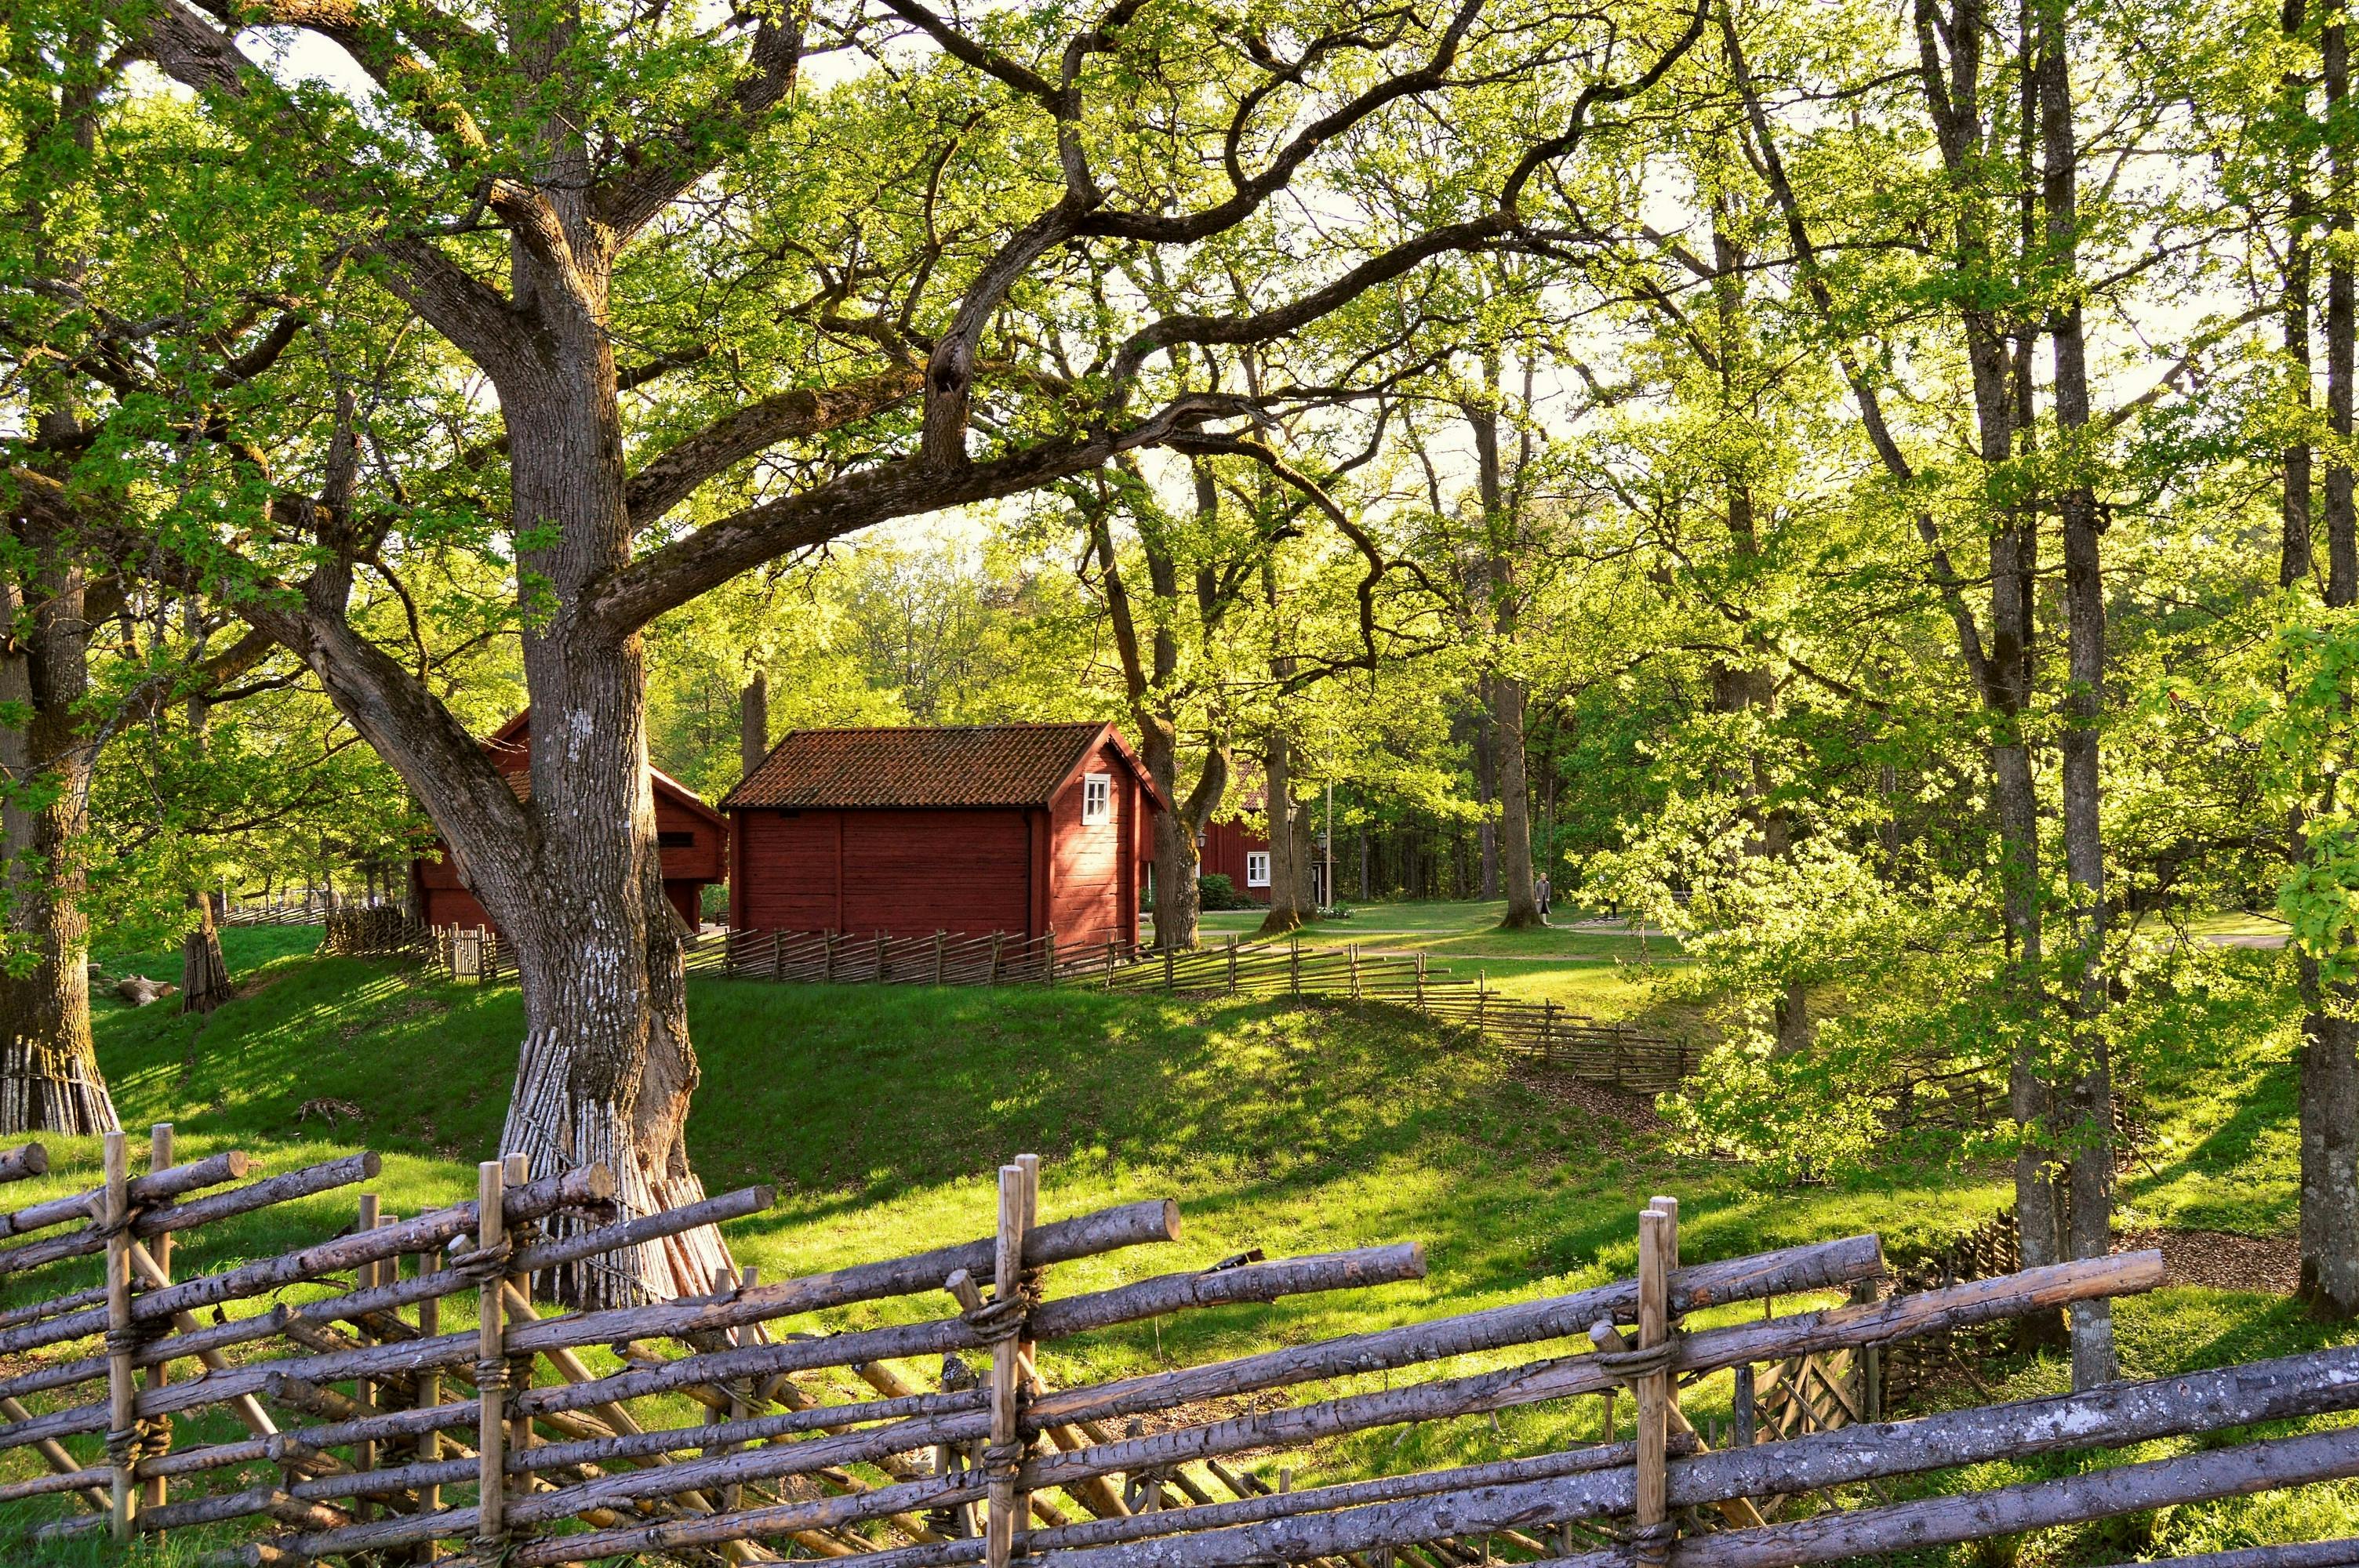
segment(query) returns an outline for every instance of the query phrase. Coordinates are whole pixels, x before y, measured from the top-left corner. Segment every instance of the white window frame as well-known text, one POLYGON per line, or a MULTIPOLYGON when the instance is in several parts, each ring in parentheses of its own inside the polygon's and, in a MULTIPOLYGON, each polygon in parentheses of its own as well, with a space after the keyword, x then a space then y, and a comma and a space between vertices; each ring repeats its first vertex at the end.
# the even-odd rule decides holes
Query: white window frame
POLYGON ((1110 773, 1089 773, 1083 777, 1081 820, 1084 826, 1102 825, 1111 821, 1112 782, 1110 773))
POLYGON ((1268 850, 1247 850, 1245 857, 1245 885, 1249 888, 1266 888, 1270 886, 1270 858, 1268 850))

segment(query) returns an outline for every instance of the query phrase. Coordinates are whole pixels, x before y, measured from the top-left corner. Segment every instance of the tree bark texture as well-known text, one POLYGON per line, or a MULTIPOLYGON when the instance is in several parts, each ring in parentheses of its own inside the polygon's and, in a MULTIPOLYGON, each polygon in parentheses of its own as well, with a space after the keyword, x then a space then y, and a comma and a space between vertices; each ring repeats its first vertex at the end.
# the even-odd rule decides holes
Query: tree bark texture
MULTIPOLYGON (((180 987, 181 1011, 205 1015, 230 999, 230 986, 211 893, 201 889, 190 893, 189 903, 197 918, 184 937, 180 987)), ((193 744, 203 747, 212 705, 201 691, 190 697, 185 710, 193 744)), ((192 597, 184 607, 184 623, 193 645, 201 643, 202 626, 201 604, 192 597)))
MULTIPOLYGON (((1087 519, 1133 721, 1138 730, 1141 759, 1170 810, 1156 816, 1153 839, 1156 947, 1171 952, 1193 948, 1200 938, 1199 833, 1224 799, 1233 760, 1224 736, 1212 737, 1192 788, 1181 791, 1180 728, 1181 690, 1180 649, 1174 625, 1181 598, 1179 565, 1158 528, 1142 519, 1140 544, 1156 611, 1150 637, 1142 639, 1111 526, 1112 492, 1100 492, 1087 510, 1087 519)), ((1233 600, 1236 584, 1208 569, 1199 571, 1194 588, 1200 636, 1208 639, 1233 600)), ((1208 529, 1217 519, 1218 497, 1211 465, 1200 460, 1192 467, 1198 517, 1208 529)), ((1144 480, 1125 468, 1134 483, 1144 491, 1144 480)))
MULTIPOLYGON (((475 892, 516 948, 527 1025, 501 1150, 527 1154, 536 1177, 590 1164, 608 1170, 625 1211, 639 1215, 702 1199, 683 1141, 688 1107, 701 1073, 688 1033, 681 946, 662 887, 645 726, 645 673, 639 637, 585 640, 551 624, 527 629, 523 659, 534 705, 530 792, 539 851, 529 885, 473 866, 475 892)), ((560 377, 533 403, 506 408, 517 526, 552 532, 556 539, 527 560, 559 589, 616 564, 630 549, 611 349, 602 332, 575 344, 579 377, 560 377)), ((559 1282, 565 1299, 586 1305, 701 1292, 734 1275, 716 1231, 708 1228, 639 1250, 636 1271, 582 1267, 559 1282)))
MULTIPOLYGON (((2083 449, 2092 418, 2081 305, 2075 297, 2052 312, 2049 325, 2059 442, 2068 475, 2059 500, 2062 520, 2069 678, 2061 752, 2062 820, 2072 948, 2064 981, 2073 1027, 2070 1121, 2068 1234, 2073 1257, 2099 1258, 2110 1251, 2114 1173, 2105 950, 2107 914, 2102 819, 2101 741, 2104 710, 2105 606, 2099 550, 2104 521, 2084 466, 2095 460, 2083 449)), ((2041 114, 2047 231, 2052 257, 2071 271, 2077 264, 2077 146, 2065 10, 2050 0, 2041 16, 2041 114)), ((2102 1299, 2075 1304, 2071 1314, 2073 1386, 2086 1390, 2115 1379, 2120 1374, 2110 1302, 2102 1299)))
POLYGON ((183 961, 180 991, 183 1012, 208 1013, 231 998, 231 988, 211 894, 201 892, 190 894, 189 902, 195 914, 195 923, 183 938, 183 961))
POLYGON ((751 775, 766 757, 768 751, 768 680, 766 669, 757 667, 751 671, 740 694, 741 719, 741 778, 751 775))
POLYGON ((1513 485, 1506 475, 1499 432, 1500 362, 1495 351, 1484 357, 1487 398, 1461 405, 1474 440, 1478 500, 1482 509, 1483 561, 1475 590, 1495 651, 1482 682, 1486 702, 1485 778, 1500 806, 1496 833, 1484 843, 1484 897, 1505 896, 1504 927, 1521 928, 1542 925, 1534 883, 1523 684, 1513 673, 1501 669, 1497 653, 1516 642, 1521 604, 1513 568, 1520 541, 1521 461, 1513 485))
POLYGON ((1309 917, 1303 906, 1300 885, 1305 869, 1298 866, 1299 846, 1296 831, 1289 739, 1280 730, 1268 736, 1264 755, 1266 812, 1269 847, 1270 901, 1268 912, 1259 930, 1265 935, 1282 935, 1302 925, 1309 917))
MULTIPOLYGON (((2296 1293, 2314 1315, 2334 1322, 2359 1318, 2359 1023, 2343 1015, 2353 998, 2327 996, 2317 963, 2304 960, 2299 970, 2306 1008, 2299 1071, 2299 1221, 2300 1275, 2296 1293)), ((2339 443, 2348 440, 2353 426, 2355 316, 2352 266, 2340 251, 2330 247, 2325 319, 2328 421, 2339 443)), ((2328 563, 2325 605, 2332 611, 2359 602, 2359 525, 2355 525, 2352 468, 2330 458, 2322 483, 2328 563)), ((2330 118, 2345 107, 2350 88, 2345 24, 2332 19, 2321 31, 2324 95, 2330 118)), ((2350 158, 2339 138, 2328 137, 2330 185, 2324 211, 2331 239, 2346 235, 2351 226, 2350 158)), ((2289 251, 2286 334, 2289 352, 2295 342, 2297 307, 2301 311, 2301 351, 2294 356, 2307 401, 2309 263, 2306 250, 2299 253, 2303 295, 2296 307, 2294 252, 2289 251)), ((2303 447, 2299 470, 2292 451, 2288 452, 2284 506, 2289 554, 2298 503, 2304 532, 2308 526, 2309 449, 2303 447)), ((2323 808, 2334 810, 2343 780, 2331 773, 2324 784, 2323 808)), ((2299 821, 2295 822, 2296 853, 2306 852, 2299 821)), ((2288 6, 2288 26, 2299 28, 2300 10, 2288 6)), ((2303 235, 2289 231, 2288 246, 2301 244, 2303 235)), ((2309 212, 2289 212, 2289 225, 2309 212)))
POLYGON ((54 557, 6 590, 14 633, 0 648, 0 699, 20 707, 22 726, 0 728, 0 767, 9 794, 0 805, 0 844, 5 844, 5 927, 11 946, 32 959, 21 974, 0 970, 0 1135, 41 1131, 86 1134, 119 1130, 120 1123, 95 1057, 91 1030, 87 921, 79 904, 91 739, 82 734, 78 705, 88 694, 85 580, 80 566, 54 557))

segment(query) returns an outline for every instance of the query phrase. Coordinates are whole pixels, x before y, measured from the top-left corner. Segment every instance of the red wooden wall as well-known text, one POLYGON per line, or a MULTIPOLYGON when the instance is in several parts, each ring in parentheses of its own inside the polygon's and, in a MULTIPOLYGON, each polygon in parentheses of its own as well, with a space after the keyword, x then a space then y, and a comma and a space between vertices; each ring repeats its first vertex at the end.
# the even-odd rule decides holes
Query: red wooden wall
POLYGON ((740 930, 835 931, 850 935, 926 935, 938 930, 971 935, 1000 931, 1035 938, 1053 927, 1060 943, 1135 945, 1137 938, 1137 855, 1147 840, 1147 801, 1129 768, 1109 742, 1082 765, 1046 808, 732 808, 731 925, 740 930), (1084 775, 1103 772, 1111 778, 1110 821, 1092 826, 1081 822, 1084 775))
MULTIPOLYGON (((685 842, 662 845, 659 851, 666 896, 692 931, 701 923, 701 903, 703 885, 723 880, 728 860, 725 826, 674 799, 669 791, 682 787, 658 777, 654 787, 656 827, 660 838, 685 837, 685 842)), ((455 925, 465 928, 495 926, 479 903, 462 884, 448 846, 438 838, 430 853, 412 862, 412 884, 420 917, 430 925, 455 925)), ((512 742, 494 745, 494 762, 505 776, 527 773, 530 761, 526 744, 512 742)))
POLYGON ((1265 835, 1251 831, 1236 821, 1216 820, 1207 823, 1200 847, 1200 874, 1215 873, 1229 877, 1236 892, 1260 903, 1269 903, 1269 886, 1247 886, 1246 851, 1266 851, 1269 842, 1265 835))

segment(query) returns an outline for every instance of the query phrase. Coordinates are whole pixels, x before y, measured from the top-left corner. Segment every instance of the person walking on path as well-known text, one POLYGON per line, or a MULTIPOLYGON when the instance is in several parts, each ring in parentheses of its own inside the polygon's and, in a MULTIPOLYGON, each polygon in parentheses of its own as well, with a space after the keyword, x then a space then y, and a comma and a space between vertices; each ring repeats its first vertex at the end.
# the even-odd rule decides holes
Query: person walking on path
POLYGON ((1543 871, 1535 881, 1535 899, 1542 923, 1546 924, 1550 909, 1552 895, 1552 883, 1547 872, 1543 871))

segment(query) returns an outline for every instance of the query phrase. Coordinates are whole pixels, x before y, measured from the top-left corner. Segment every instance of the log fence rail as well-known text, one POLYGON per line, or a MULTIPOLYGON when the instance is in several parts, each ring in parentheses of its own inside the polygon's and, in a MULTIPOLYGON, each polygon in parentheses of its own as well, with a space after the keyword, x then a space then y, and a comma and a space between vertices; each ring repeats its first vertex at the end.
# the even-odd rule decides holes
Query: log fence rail
MULTIPOLYGON (((242 1155, 174 1163, 169 1128, 157 1129, 139 1173, 129 1140, 110 1136, 98 1186, 14 1209, 5 1225, 36 1238, 0 1254, 0 1284, 88 1284, 1 1312, 0 1455, 23 1454, 44 1470, 0 1482, 0 1500, 58 1498, 52 1537, 225 1526, 245 1538, 219 1560, 251 1564, 423 1561, 524 1568, 634 1553, 688 1563, 858 1557, 858 1568, 1366 1568, 1535 1561, 1589 1568, 1758 1568, 1987 1536, 2261 1488, 2359 1476, 2359 1442, 2342 1427, 2237 1442, 2239 1428, 2359 1410, 2359 1347, 1881 1423, 1856 1372, 1886 1347, 2159 1284, 2160 1257, 2136 1252, 1880 1294, 1889 1270, 1873 1235, 1698 1264, 1680 1258, 1677 1201, 1657 1197, 1640 1217, 1637 1276, 1602 1286, 1084 1385, 1050 1388, 1038 1347, 1180 1312, 1422 1279, 1424 1250, 1409 1244, 1266 1261, 1255 1255, 1052 1296, 1054 1267, 1178 1239, 1178 1206, 1161 1199, 1044 1220, 1038 1161, 1023 1155, 1001 1169, 994 1232, 924 1253, 766 1283, 750 1273, 708 1297, 586 1312, 552 1311, 535 1293, 571 1268, 768 1207, 772 1193, 753 1187, 656 1215, 622 1215, 596 1169, 533 1175, 517 1157, 482 1162, 474 1200, 398 1219, 361 1192, 355 1223, 294 1251, 176 1278, 171 1241, 199 1224, 366 1184, 377 1172, 368 1154, 260 1176, 242 1155), (1293 1486, 1283 1452, 1357 1433, 1551 1406, 1543 1450, 1479 1464, 1293 1486), (1994 1490, 1820 1509, 1834 1491, 2008 1457, 2218 1433, 2201 1452, 1994 1490), (1699 1431, 1680 1410, 1683 1390, 1726 1371, 1738 1390, 1732 1431, 1699 1431), (813 1314, 911 1297, 917 1315, 850 1330, 813 1314), (1683 1315, 1752 1301, 1766 1316, 1681 1332, 1683 1315), (1572 1401, 1603 1402, 1593 1442, 1572 1401), (1279 1454, 1275 1487, 1242 1461, 1279 1454), (1627 1391, 1637 1414, 1626 1436, 1612 1412, 1627 1391)), ((42 1174, 45 1152, 0 1151, 0 1182, 42 1174)))

